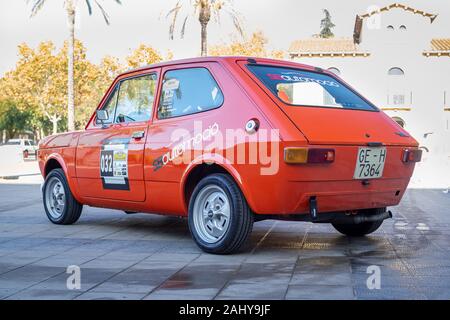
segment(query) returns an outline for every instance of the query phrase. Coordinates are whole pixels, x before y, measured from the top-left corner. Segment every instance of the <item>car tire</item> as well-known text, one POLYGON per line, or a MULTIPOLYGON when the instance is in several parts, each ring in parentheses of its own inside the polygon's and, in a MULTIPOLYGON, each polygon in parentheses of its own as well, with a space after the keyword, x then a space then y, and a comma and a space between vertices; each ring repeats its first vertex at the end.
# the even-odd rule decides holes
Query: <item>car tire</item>
POLYGON ((83 206, 74 198, 71 192, 64 173, 63 169, 54 169, 47 175, 42 189, 44 206, 47 217, 52 223, 60 225, 69 225, 75 223, 79 218, 81 214, 83 206))
MULTIPOLYGON (((336 230, 345 235, 355 237, 361 237, 372 233, 376 231, 382 224, 384 220, 377 220, 379 221, 368 222, 364 222, 356 224, 357 223, 331 223, 336 230)), ((378 209, 371 209, 368 211, 372 214, 376 214, 385 211, 385 208, 380 208, 378 209)))
POLYGON ((212 174, 202 179, 194 189, 190 199, 188 221, 190 231, 193 238, 197 245, 205 252, 216 254, 230 254, 238 251, 248 238, 252 230, 254 218, 245 198, 241 191, 230 175, 223 174, 212 174))

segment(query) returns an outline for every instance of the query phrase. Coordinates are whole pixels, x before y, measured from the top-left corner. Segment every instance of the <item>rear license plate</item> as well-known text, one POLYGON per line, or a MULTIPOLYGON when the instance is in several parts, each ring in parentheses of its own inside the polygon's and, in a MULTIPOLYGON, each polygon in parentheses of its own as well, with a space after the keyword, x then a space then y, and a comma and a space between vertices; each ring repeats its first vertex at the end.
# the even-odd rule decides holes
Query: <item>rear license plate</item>
POLYGON ((387 151, 385 147, 369 148, 371 147, 359 147, 354 174, 354 179, 369 179, 378 178, 382 177, 386 156, 387 151))

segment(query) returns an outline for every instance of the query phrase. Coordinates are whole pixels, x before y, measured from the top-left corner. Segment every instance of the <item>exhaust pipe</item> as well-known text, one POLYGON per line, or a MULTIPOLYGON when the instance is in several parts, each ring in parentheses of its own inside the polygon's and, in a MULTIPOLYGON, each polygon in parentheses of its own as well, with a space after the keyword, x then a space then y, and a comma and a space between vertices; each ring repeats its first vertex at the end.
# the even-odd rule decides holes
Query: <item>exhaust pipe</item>
POLYGON ((392 218, 392 212, 389 210, 384 212, 375 214, 370 214, 362 213, 352 216, 347 216, 343 215, 337 216, 332 220, 333 223, 352 224, 358 224, 366 222, 374 222, 392 218))

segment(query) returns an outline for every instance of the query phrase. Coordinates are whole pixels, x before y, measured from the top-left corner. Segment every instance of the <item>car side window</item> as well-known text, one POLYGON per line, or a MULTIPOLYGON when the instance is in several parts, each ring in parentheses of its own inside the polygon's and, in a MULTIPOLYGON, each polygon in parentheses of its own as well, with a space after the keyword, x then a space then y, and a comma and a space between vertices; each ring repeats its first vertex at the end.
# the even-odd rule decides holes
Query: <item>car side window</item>
POLYGON ((141 76, 124 80, 121 82, 118 96, 117 105, 115 116, 115 123, 147 121, 151 118, 152 110, 156 91, 157 81, 157 74, 148 74, 150 75, 141 76))
POLYGON ((205 111, 220 107, 223 103, 224 99, 222 92, 210 72, 205 68, 188 68, 184 69, 174 70, 165 73, 161 92, 161 96, 158 108, 158 119, 163 119, 187 115, 205 111))
MULTIPOLYGON (((113 91, 110 95, 107 102, 106 103, 103 107, 102 109, 108 111, 108 119, 103 121, 104 124, 110 124, 113 122, 116 105, 117 101, 118 90, 118 86, 117 84, 113 91)), ((96 119, 96 124, 101 124, 101 121, 97 120, 96 119)))

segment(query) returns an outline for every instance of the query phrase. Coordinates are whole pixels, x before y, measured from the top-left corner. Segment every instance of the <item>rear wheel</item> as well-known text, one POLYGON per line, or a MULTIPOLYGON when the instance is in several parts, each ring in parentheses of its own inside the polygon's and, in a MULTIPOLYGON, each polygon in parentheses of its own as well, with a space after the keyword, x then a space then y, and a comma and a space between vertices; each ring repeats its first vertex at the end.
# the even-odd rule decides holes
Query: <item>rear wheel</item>
POLYGON ((67 225, 75 223, 80 217, 82 210, 82 206, 73 196, 68 185, 67 180, 62 169, 53 169, 47 176, 42 190, 43 192, 43 198, 44 206, 48 219, 55 224, 67 225))
POLYGON ((225 174, 214 174, 203 178, 195 188, 191 197, 189 205, 189 215, 188 219, 190 231, 195 242, 204 252, 219 254, 227 254, 235 252, 244 244, 252 230, 253 222, 253 215, 242 193, 232 178, 225 174))
MULTIPOLYGON (((343 234, 349 236, 359 237, 375 232, 382 224, 384 220, 378 220, 378 221, 358 223, 359 224, 353 223, 332 223, 333 227, 338 231, 343 234)), ((384 211, 386 208, 382 208, 378 209, 370 209, 370 214, 376 214, 384 211)))

